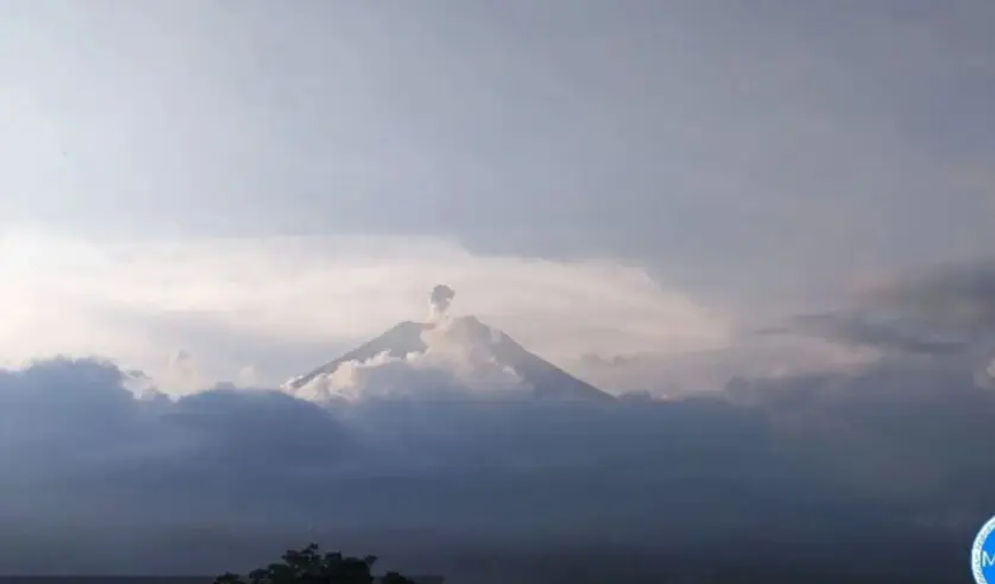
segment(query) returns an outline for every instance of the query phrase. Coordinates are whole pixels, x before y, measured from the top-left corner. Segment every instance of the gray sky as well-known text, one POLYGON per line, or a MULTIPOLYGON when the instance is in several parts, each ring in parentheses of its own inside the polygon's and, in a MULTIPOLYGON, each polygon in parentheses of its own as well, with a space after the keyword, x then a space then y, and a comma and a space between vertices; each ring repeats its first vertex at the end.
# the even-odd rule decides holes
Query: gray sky
POLYGON ((208 573, 263 564, 279 549, 313 539, 469 583, 520 582, 543 566, 595 581, 661 581, 689 574, 737 574, 752 581, 953 582, 967 575, 968 543, 994 508, 995 460, 975 454, 995 437, 995 2, 985 1, 404 1, 0 0, 0 434, 0 573, 208 573), (528 389, 501 364, 491 333, 460 336, 457 317, 473 313, 547 360, 621 398, 604 406, 511 398, 491 387, 528 389), (426 320, 429 290, 440 283, 456 290, 451 309, 423 333, 425 352, 351 359, 320 379, 339 399, 316 402, 268 389, 331 360, 403 320, 426 320), (459 572, 487 565, 508 570, 488 580, 459 572), (605 576, 615 561, 645 574, 605 576))
POLYGON ((899 268, 984 256, 995 242, 995 113, 995 41, 989 31, 995 12, 991 2, 902 2, 720 2, 103 2, 7 1, 0 4, 0 126, 9 138, 0 148, 0 229, 39 229, 89 241, 186 240, 230 234, 251 239, 282 235, 436 238, 455 242, 473 254, 557 260, 603 258, 641 267, 663 286, 725 313, 731 321, 762 320, 835 303, 856 280, 899 268))

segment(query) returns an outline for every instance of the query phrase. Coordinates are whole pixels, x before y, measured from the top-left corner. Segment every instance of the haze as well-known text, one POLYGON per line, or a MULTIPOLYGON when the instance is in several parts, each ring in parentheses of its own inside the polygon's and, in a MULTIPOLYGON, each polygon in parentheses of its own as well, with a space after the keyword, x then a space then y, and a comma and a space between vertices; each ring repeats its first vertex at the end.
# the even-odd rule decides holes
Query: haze
POLYGON ((720 567, 775 583, 850 567, 833 581, 913 581, 883 557, 915 545, 932 582, 965 578, 970 539, 995 508, 993 464, 978 455, 993 438, 995 363, 995 8, 990 2, 603 2, 35 1, 5 0, 0 9, 0 404, 0 516, 28 534, 0 538, 0 573, 170 573, 244 568, 308 537, 466 580, 548 582, 600 549, 658 582, 664 573, 704 582, 720 567), (530 383, 485 338, 446 337, 420 357, 401 354, 346 360, 352 377, 336 377, 345 403, 288 392, 286 382, 347 353, 403 321, 457 322, 470 315, 573 377, 618 398, 613 405, 496 399, 489 390, 530 383), (737 554, 701 560, 721 529, 738 536, 767 533, 737 554), (504 558, 504 567, 484 574, 467 557, 504 558), (36 553, 50 544, 65 552, 58 561, 36 553))

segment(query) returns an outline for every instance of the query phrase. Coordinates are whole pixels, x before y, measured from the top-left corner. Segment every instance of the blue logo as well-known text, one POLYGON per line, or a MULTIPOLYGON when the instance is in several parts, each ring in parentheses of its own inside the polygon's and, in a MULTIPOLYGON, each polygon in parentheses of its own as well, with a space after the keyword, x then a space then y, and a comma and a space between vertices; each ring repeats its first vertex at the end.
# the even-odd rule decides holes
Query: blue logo
POLYGON ((973 574, 977 584, 995 584, 995 516, 982 527, 974 541, 971 558, 973 574))

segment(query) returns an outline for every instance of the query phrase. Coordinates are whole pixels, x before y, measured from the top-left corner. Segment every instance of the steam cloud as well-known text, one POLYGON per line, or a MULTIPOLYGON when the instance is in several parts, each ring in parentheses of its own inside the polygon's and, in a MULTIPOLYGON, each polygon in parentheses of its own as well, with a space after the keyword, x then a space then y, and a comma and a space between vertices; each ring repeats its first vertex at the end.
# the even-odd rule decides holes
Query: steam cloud
POLYGON ((443 284, 439 284, 434 287, 430 296, 430 320, 434 321, 439 319, 444 316, 455 294, 454 290, 448 286, 443 284))
POLYGON ((500 339, 500 333, 471 317, 461 317, 442 321, 423 329, 419 335, 425 349, 400 356, 390 354, 388 350, 369 358, 343 361, 333 371, 319 375, 305 385, 287 390, 294 397, 322 404, 339 403, 355 403, 371 399, 417 397, 437 400, 449 399, 525 397, 532 386, 526 383, 514 368, 498 362, 492 345, 500 339))

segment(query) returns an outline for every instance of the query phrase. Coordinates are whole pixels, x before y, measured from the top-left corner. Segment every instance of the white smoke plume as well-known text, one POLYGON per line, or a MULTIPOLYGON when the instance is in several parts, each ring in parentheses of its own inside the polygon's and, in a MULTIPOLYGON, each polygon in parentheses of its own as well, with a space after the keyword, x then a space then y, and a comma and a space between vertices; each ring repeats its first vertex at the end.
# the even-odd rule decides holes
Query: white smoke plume
POLYGON ((444 317, 455 295, 454 290, 448 286, 443 284, 439 284, 434 287, 430 296, 430 313, 429 318, 430 322, 435 322, 444 317))

